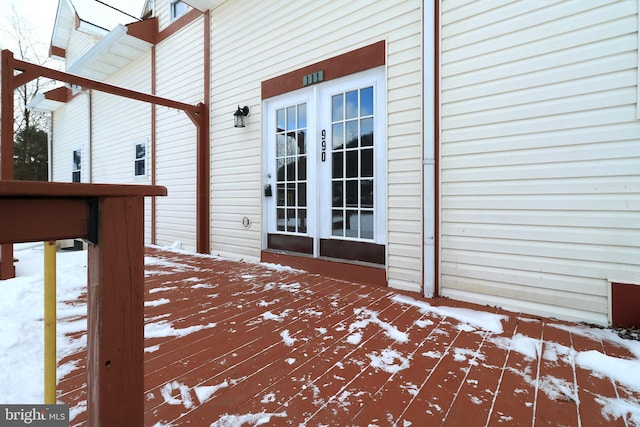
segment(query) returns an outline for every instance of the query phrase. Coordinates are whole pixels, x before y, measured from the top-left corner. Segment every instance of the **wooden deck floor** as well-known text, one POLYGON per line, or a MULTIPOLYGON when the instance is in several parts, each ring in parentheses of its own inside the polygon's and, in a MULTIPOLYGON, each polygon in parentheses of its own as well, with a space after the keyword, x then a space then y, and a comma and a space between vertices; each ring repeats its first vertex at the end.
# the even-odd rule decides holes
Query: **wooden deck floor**
MULTIPOLYGON (((615 413, 616 401, 640 408, 640 393, 578 365, 576 355, 595 350, 610 357, 636 359, 622 343, 602 338, 604 332, 554 320, 537 318, 446 300, 430 300, 384 288, 348 283, 288 269, 148 249, 146 258, 145 357, 145 426, 239 426, 243 425, 366 426, 475 426, 496 425, 631 426, 636 422, 631 413, 615 413)), ((85 350, 81 350, 60 360, 59 401, 71 405, 72 425, 86 425, 85 350)), ((86 337, 81 333, 71 337, 81 344, 86 337)))

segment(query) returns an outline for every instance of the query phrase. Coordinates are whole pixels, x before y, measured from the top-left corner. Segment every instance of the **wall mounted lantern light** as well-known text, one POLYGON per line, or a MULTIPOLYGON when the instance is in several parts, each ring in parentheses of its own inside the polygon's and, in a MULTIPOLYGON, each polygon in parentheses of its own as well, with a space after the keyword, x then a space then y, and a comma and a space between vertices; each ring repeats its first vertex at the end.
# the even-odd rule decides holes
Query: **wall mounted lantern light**
POLYGON ((248 106, 240 107, 238 104, 238 107, 234 114, 234 127, 241 128, 245 127, 245 119, 249 114, 249 108, 248 106))

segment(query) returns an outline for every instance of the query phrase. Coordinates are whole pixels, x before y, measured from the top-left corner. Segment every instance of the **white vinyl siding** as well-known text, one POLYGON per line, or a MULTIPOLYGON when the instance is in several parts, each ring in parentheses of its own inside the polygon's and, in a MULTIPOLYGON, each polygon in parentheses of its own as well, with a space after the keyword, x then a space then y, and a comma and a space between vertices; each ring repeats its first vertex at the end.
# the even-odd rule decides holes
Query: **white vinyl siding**
POLYGON ((322 2, 302 1, 262 2, 254 0, 244 4, 240 14, 233 2, 227 2, 211 11, 213 48, 212 73, 212 252, 242 257, 259 258, 261 246, 262 160, 261 155, 263 117, 261 109, 260 82, 382 40, 387 41, 387 111, 383 112, 387 128, 387 219, 388 278, 391 286, 420 292, 422 279, 422 118, 421 114, 422 72, 422 2, 418 0, 399 2, 378 1, 322 2), (232 115, 238 104, 250 106, 251 112, 244 129, 233 128, 232 115), (251 34, 251 43, 241 42, 231 34, 251 34), (251 219, 253 225, 247 229, 242 228, 242 219, 245 215, 251 219))
MULTIPOLYGON (((92 152, 92 178, 95 183, 134 184, 151 184, 151 175, 149 171, 152 166, 148 156, 146 166, 148 173, 144 176, 135 177, 133 165, 133 148, 135 142, 148 140, 151 135, 151 108, 150 104, 92 90, 92 119, 93 127, 92 131, 93 141, 91 146, 92 152)), ((146 54, 119 72, 110 77, 107 83, 145 93, 151 93, 150 71, 151 67, 151 54, 146 54)), ((151 215, 150 202, 145 200, 145 243, 151 243, 151 215)))
POLYGON ((55 111, 53 123, 53 133, 54 137, 52 140, 53 147, 52 160, 52 180, 56 182, 72 182, 73 151, 80 149, 83 154, 83 163, 81 182, 88 182, 88 163, 85 156, 88 152, 89 131, 88 114, 88 98, 85 96, 78 96, 55 111))
POLYGON ((440 270, 441 295, 561 318, 607 324, 609 313, 609 281, 640 284, 640 125, 636 117, 638 58, 638 0, 614 1, 491 2, 443 1, 441 12, 441 150, 440 154, 441 202, 440 270))
MULTIPOLYGON (((148 139, 151 134, 151 104, 96 91, 92 91, 93 137, 93 181, 97 182, 145 184, 144 180, 134 175, 133 160, 133 151, 134 143, 148 139)), ((150 55, 149 53, 110 78, 108 83, 119 87, 123 87, 145 93, 151 93, 151 86, 149 77, 150 69, 150 55)))
MULTIPOLYGON (((168 187, 168 197, 157 198, 157 243, 161 245, 171 244, 179 240, 185 250, 196 250, 196 178, 197 154, 196 127, 184 112, 164 107, 156 106, 157 118, 156 151, 156 184, 168 187)), ((204 64, 203 25, 203 18, 199 18, 181 31, 163 42, 156 47, 157 69, 156 95, 191 104, 196 104, 203 101, 204 64)))
POLYGON ((70 35, 68 45, 65 51, 65 58, 66 68, 71 67, 75 62, 77 60, 85 54, 99 42, 100 38, 94 35, 87 34, 79 31, 72 31, 70 35))

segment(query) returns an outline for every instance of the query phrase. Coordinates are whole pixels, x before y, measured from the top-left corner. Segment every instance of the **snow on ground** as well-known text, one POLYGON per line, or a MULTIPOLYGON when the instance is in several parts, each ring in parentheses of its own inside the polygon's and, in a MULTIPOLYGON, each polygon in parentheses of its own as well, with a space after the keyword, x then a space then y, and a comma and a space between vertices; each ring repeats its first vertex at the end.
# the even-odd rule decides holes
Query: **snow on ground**
MULTIPOLYGON (((44 403, 43 381, 44 375, 43 357, 44 351, 44 325, 43 321, 44 309, 43 287, 44 275, 43 257, 44 247, 42 243, 15 245, 14 256, 20 261, 16 263, 16 278, 0 282, 0 365, 10 369, 0 369, 0 404, 44 403)), ((77 299, 86 289, 86 252, 58 252, 57 257, 58 262, 57 271, 57 313, 60 320, 69 320, 86 315, 86 304, 76 304, 77 299)), ((73 341, 64 334, 86 331, 86 319, 79 320, 57 324, 58 360, 67 355, 75 353, 78 349, 86 346, 86 335, 73 341)), ((58 379, 72 370, 72 365, 58 367, 58 379)))
MULTIPOLYGON (((43 244, 15 245, 17 277, 0 283, 0 366, 11 368, 0 370, 0 404, 39 403, 43 401, 43 244)), ((636 394, 640 392, 640 342, 622 339, 611 330, 556 324, 546 325, 598 341, 608 341, 628 349, 635 359, 625 359, 613 357, 596 350, 580 351, 555 343, 533 338, 517 333, 512 336, 501 335, 506 316, 468 309, 431 305, 424 301, 393 293, 389 296, 395 303, 416 308, 424 317, 414 325, 422 329, 441 319, 452 322, 460 332, 482 331, 487 341, 502 349, 518 353, 531 361, 560 362, 591 371, 594 376, 611 379, 636 394)), ((86 290, 86 252, 61 252, 57 254, 58 360, 86 347, 86 304, 77 301, 86 290), (74 332, 74 339, 67 337, 74 332)), ((378 312, 365 308, 355 308, 353 321, 348 325, 341 322, 334 330, 348 331, 347 342, 355 346, 362 345, 364 330, 370 325, 380 328, 381 332, 399 344, 411 341, 410 334, 381 319, 378 312)), ((218 390, 231 386, 226 382, 213 386, 194 387, 196 400, 192 398, 188 387, 175 380, 166 384, 160 392, 168 404, 197 405, 210 399, 218 390)), ((566 397, 578 399, 574 385, 548 375, 536 379, 535 373, 521 372, 524 381, 545 393, 552 399, 566 397)), ((413 359, 390 347, 367 353, 369 366, 393 374, 408 368, 413 359)), ((596 396, 603 413, 613 419, 628 414, 630 422, 640 425, 640 402, 627 399, 596 396)), ((202 329, 216 327, 215 323, 185 328, 176 328, 161 315, 145 321, 145 337, 183 336, 202 329)), ((268 424, 272 418, 287 417, 286 412, 224 415, 211 426, 235 426, 247 421, 253 425, 268 424)), ((146 256, 147 274, 167 274, 160 270, 154 271, 153 266, 160 266, 182 271, 195 268, 157 258, 146 256)), ((476 360, 484 360, 484 355, 468 349, 452 348, 454 360, 471 364, 476 360)), ((290 313, 289 309, 277 314, 266 309, 256 322, 271 322, 275 325, 281 324, 290 313)), ((154 289, 149 293, 160 293, 157 298, 146 303, 147 308, 160 306, 170 303, 161 293, 176 288, 167 286, 154 289)), ((272 283, 271 287, 294 293, 302 292, 300 283, 272 283)), ((295 331, 284 329, 279 333, 285 345, 294 346, 297 340, 295 331)), ((72 372, 79 361, 72 361, 58 367, 58 379, 72 372)), ((418 353, 425 357, 440 358, 446 355, 426 348, 418 353)), ((297 315, 319 318, 323 314, 312 310, 297 315)), ((86 410, 82 404, 71 409, 72 417, 86 410)), ((266 265, 278 271, 293 270, 282 266, 266 265)), ((327 334, 328 328, 320 327, 314 329, 320 335, 327 334)), ((417 394, 416 385, 407 384, 408 389, 417 394)), ((266 307, 274 303, 262 300, 259 306, 266 307)), ((150 346, 145 351, 156 352, 159 346, 150 346)), ((287 358, 286 363, 295 364, 296 358, 287 358)), ((349 396, 342 395, 335 398, 340 402, 349 396)), ((251 280, 253 276, 245 275, 242 280, 251 280)), ((197 282, 194 286, 210 286, 197 282)))

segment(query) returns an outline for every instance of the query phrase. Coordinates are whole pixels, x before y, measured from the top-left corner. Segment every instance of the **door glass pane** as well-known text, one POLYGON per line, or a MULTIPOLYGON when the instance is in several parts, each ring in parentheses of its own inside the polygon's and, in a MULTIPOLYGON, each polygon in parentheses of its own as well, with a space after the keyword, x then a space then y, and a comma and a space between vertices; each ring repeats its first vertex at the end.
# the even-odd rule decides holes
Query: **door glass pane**
POLYGON ((332 206, 335 207, 342 207, 344 206, 343 195, 343 181, 339 180, 341 181, 334 181, 332 184, 332 195, 333 193, 332 202, 332 206))
POLYGON ((299 206, 306 207, 307 201, 307 199, 306 194, 307 196, 306 187, 306 183, 302 183, 298 184, 298 194, 297 192, 298 201, 297 205, 299 206))
POLYGON ((346 100, 346 119, 350 119, 358 117, 358 91, 350 91, 345 94, 346 100))
POLYGON ((361 119, 360 124, 360 132, 361 146, 373 146, 373 118, 368 118, 366 119, 361 119))
POLYGON ((296 123, 296 108, 297 107, 293 106, 287 108, 287 118, 286 129, 287 131, 295 129, 296 123))
POLYGON ((301 233, 306 233, 307 231, 307 210, 305 209, 299 209, 298 212, 298 229, 297 231, 301 233))
POLYGON ((338 121, 344 119, 344 103, 343 94, 339 94, 332 97, 332 121, 338 121))
POLYGON ((373 149, 364 149, 360 151, 361 153, 360 176, 363 177, 373 177, 374 162, 373 153, 373 149))
POLYGON ((281 182, 285 181, 285 159, 277 159, 276 164, 277 162, 277 182, 281 182))
POLYGON ((306 183, 307 175, 307 157, 305 156, 300 156, 298 160, 298 180, 301 181, 305 181, 306 183))
POLYGON ((344 231, 343 229, 344 225, 344 214, 342 210, 332 209, 332 236, 344 236, 344 231))
POLYGON ((374 195, 373 180, 361 180, 361 187, 360 206, 364 208, 373 208, 374 195))
POLYGON ((276 112, 276 122, 277 120, 276 130, 277 132, 281 132, 285 130, 285 110, 283 109, 278 109, 276 112))
POLYGON ((350 121, 346 122, 346 148, 353 148, 358 146, 358 138, 359 134, 358 129, 358 122, 359 121, 355 120, 350 121))
POLYGON ((358 190, 358 180, 350 180, 346 182, 346 207, 358 207, 359 203, 358 190))
POLYGON ((286 153, 286 137, 284 133, 283 133, 276 135, 276 156, 281 157, 279 156, 284 156, 286 153))
POLYGON ((286 231, 291 232, 295 232, 297 227, 296 228, 297 223, 296 218, 296 209, 287 209, 286 212, 287 216, 286 221, 286 231))
POLYGON ((344 147, 344 138, 343 131, 344 127, 342 122, 332 125, 332 147, 334 150, 343 149, 344 147))
POLYGON ((346 212, 345 235, 348 237, 359 237, 359 212, 356 210, 347 210, 346 212))
POLYGON ((333 154, 332 159, 332 177, 335 178, 339 178, 343 177, 343 153, 341 152, 337 152, 333 154))
POLYGON ((306 104, 301 104, 297 106, 298 110, 297 125, 297 129, 303 129, 307 127, 307 108, 306 104))
POLYGON ((349 178, 358 177, 358 156, 359 150, 351 150, 346 152, 346 177, 349 178))
POLYGON ((361 89, 360 94, 360 105, 361 109, 360 112, 360 116, 370 116, 374 114, 373 109, 373 87, 369 87, 361 89))
POLYGON ((277 184, 277 206, 285 206, 285 200, 286 202, 285 193, 285 184, 277 184))
POLYGON ((300 154, 306 154, 307 150, 306 149, 306 131, 304 130, 299 130, 297 134, 297 153, 300 154))
POLYGON ((277 211, 277 230, 280 231, 285 231, 285 209, 283 208, 279 208, 275 211, 277 211))
POLYGON ((295 171, 295 159, 293 158, 288 158, 287 160, 287 164, 286 171, 287 181, 295 181, 295 176, 296 178, 295 171))
POLYGON ((367 239, 373 239, 374 235, 373 231, 374 229, 374 218, 373 211, 365 211, 361 213, 361 227, 360 231, 361 233, 361 237, 367 239))

